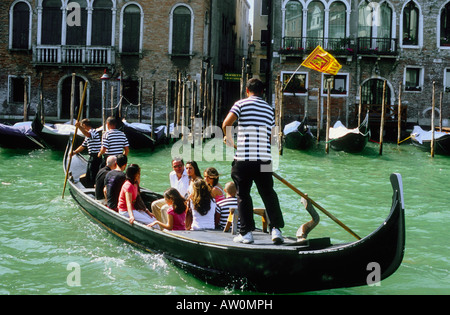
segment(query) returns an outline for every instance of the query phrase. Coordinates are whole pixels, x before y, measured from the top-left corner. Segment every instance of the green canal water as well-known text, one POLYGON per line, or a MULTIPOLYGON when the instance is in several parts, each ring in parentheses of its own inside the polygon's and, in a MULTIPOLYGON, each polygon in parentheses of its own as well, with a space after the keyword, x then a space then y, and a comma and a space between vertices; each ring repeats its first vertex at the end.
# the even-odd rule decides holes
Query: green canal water
MULTIPOLYGON (((161 256, 139 250, 105 231, 82 214, 66 189, 64 201, 61 197, 63 188, 62 153, 48 150, 24 151, 0 149, 0 294, 88 294, 239 295, 248 293, 240 290, 216 287, 198 280, 175 267, 161 256), (73 270, 79 270, 79 282, 73 283, 73 270)), ((395 171, 403 176, 406 211, 406 247, 403 263, 393 275, 376 286, 337 289, 308 293, 313 294, 375 295, 380 294, 450 294, 449 208, 450 200, 450 157, 429 155, 406 143, 401 145, 385 144, 382 157, 378 153, 378 146, 371 142, 362 153, 355 155, 331 151, 325 155, 323 142, 316 148, 303 152, 286 149, 280 158, 277 173, 304 192, 362 237, 374 231, 386 218, 390 209, 392 192, 388 176, 395 171)), ((169 184, 168 177, 172 150, 171 146, 164 146, 153 151, 131 151, 130 162, 139 164, 142 169, 142 186, 158 192, 164 191, 169 184)), ((300 197, 275 179, 275 187, 279 196, 286 224, 283 234, 294 236, 299 226, 310 219, 300 204, 300 197)), ((354 241, 353 237, 327 217, 321 214, 321 222, 309 237, 330 237, 333 243, 354 241)), ((215 166, 221 174, 220 182, 224 184, 230 180, 230 161, 213 161, 204 155, 198 162, 202 170, 209 166, 215 166)), ((263 206, 255 190, 254 196, 255 206, 263 206)))

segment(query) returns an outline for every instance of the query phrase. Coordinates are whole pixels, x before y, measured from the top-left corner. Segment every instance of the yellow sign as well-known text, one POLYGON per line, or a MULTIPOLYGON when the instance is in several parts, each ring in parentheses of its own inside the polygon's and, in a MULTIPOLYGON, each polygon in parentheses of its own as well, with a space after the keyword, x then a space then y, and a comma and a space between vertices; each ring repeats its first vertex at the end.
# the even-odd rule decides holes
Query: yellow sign
POLYGON ((240 81, 242 76, 240 73, 225 73, 224 76, 224 80, 227 81, 240 81))
POLYGON ((336 59, 332 55, 327 52, 321 47, 317 46, 309 56, 303 61, 302 66, 304 66, 317 71, 330 74, 335 76, 342 67, 336 59))

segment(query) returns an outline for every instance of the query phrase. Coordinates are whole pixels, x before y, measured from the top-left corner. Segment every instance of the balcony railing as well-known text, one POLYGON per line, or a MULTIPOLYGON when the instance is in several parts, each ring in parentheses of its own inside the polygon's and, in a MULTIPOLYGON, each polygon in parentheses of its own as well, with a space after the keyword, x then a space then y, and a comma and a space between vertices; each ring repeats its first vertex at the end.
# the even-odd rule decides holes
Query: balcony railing
POLYGON ((365 54, 388 55, 398 55, 397 45, 398 39, 386 38, 361 37, 357 38, 358 54, 365 54))
POLYGON ((282 46, 279 53, 283 55, 300 56, 306 53, 310 53, 315 48, 319 45, 330 53, 337 55, 371 54, 382 55, 397 55, 397 39, 375 38, 357 38, 356 41, 351 38, 328 38, 306 37, 284 37, 282 41, 282 46))
POLYGON ((74 46, 63 46, 59 45, 55 46, 47 45, 33 46, 33 63, 41 65, 65 65, 96 66, 105 66, 114 63, 115 55, 114 47, 74 46))

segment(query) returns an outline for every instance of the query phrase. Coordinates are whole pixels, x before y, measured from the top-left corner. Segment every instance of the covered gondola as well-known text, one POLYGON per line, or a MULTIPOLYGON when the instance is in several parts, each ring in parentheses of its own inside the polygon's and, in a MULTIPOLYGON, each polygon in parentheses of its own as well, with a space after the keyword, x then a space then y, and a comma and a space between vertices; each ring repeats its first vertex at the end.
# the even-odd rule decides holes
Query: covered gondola
POLYGON ((41 149, 45 148, 45 146, 40 138, 32 129, 32 121, 26 122, 20 122, 13 125, 0 124, 0 146, 5 148, 20 149, 41 149))
MULTIPOLYGON (((71 135, 75 133, 76 127, 69 122, 64 124, 58 123, 54 124, 48 123, 43 124, 41 120, 37 114, 34 120, 33 119, 32 128, 33 132, 36 133, 46 146, 47 147, 54 150, 64 151, 66 147, 68 139, 71 135)), ((84 140, 84 136, 81 131, 78 131, 75 141, 75 145, 80 146, 84 140)))
MULTIPOLYGON (((414 145, 425 151, 430 152, 431 148, 431 143, 433 135, 432 136, 432 131, 425 131, 419 126, 414 126, 413 130, 411 134, 411 140, 414 145)), ((441 131, 439 132, 435 131, 434 136, 434 152, 437 154, 446 155, 450 155, 450 133, 441 131)))
MULTIPOLYGON (((254 231, 255 242, 251 244, 239 244, 233 242, 233 235, 219 230, 187 231, 172 231, 153 229, 136 222, 131 226, 128 219, 109 209, 95 199, 93 189, 86 188, 80 183, 79 178, 86 168, 86 161, 82 156, 76 155, 70 160, 69 187, 70 193, 81 209, 91 220, 123 240, 150 252, 162 254, 167 259, 187 272, 211 284, 233 288, 263 292, 297 292, 366 285, 372 281, 371 273, 377 272, 376 280, 382 280, 393 274, 401 264, 403 258, 405 242, 405 228, 402 183, 401 176, 397 174, 390 175, 393 191, 392 206, 387 218, 375 231, 359 240, 350 243, 332 244, 329 238, 313 239, 300 241, 287 237, 283 245, 274 245, 267 234, 261 231, 254 231)), ((148 204, 162 196, 158 194, 142 188, 143 199, 148 204)), ((65 157, 64 168, 69 164, 65 157)))
POLYGON ((164 126, 157 127, 154 131, 153 138, 152 137, 152 126, 148 124, 142 123, 130 123, 123 119, 122 123, 118 129, 124 132, 129 142, 130 148, 137 149, 154 149, 156 145, 162 143, 165 136, 165 130, 164 126))
POLYGON ((342 151, 350 153, 358 153, 363 151, 370 137, 369 120, 369 114, 367 113, 365 118, 359 127, 352 129, 347 128, 343 125, 341 121, 337 121, 334 125, 329 131, 329 139, 331 148, 336 151, 342 151))
POLYGON ((285 126, 283 131, 284 137, 284 146, 289 149, 304 150, 309 149, 314 141, 314 137, 308 125, 307 115, 305 116, 301 122, 299 119, 290 123, 285 126))

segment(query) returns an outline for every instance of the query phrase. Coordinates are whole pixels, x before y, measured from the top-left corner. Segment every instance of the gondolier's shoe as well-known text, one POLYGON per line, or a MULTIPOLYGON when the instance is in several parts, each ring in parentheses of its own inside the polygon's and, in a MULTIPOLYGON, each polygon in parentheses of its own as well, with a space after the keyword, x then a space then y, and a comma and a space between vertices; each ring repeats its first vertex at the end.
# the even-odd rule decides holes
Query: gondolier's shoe
POLYGON ((254 242, 253 236, 251 232, 247 232, 245 235, 239 234, 238 236, 234 237, 233 241, 237 243, 250 244, 254 242))
POLYGON ((284 239, 281 232, 278 228, 272 228, 271 234, 273 243, 277 245, 282 244, 284 241, 284 239))

